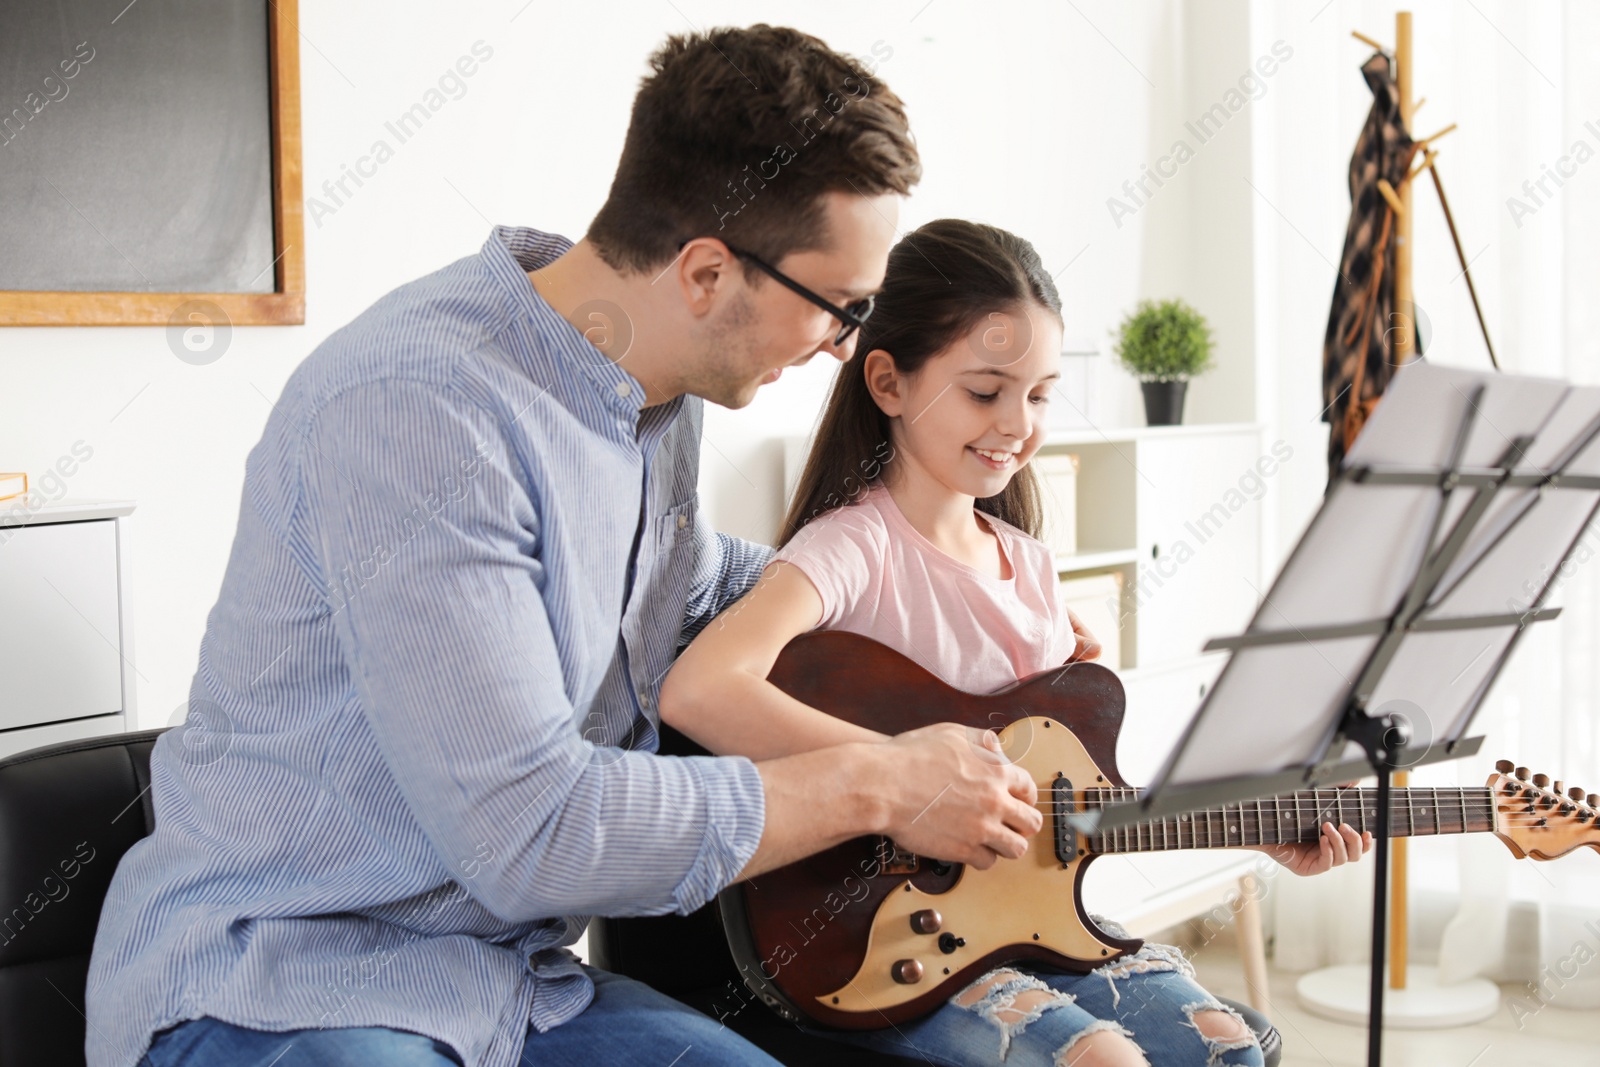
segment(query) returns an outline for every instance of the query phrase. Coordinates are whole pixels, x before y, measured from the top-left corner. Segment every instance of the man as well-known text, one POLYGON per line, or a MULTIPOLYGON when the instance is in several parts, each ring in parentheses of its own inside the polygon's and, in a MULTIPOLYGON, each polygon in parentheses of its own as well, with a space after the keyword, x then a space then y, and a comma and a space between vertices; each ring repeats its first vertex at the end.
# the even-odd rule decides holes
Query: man
POLYGON ((324 343, 293 375, 248 462, 235 547, 203 641, 186 728, 163 735, 151 759, 156 831, 123 858, 109 893, 89 972, 87 1054, 91 1066, 386 1064, 636 1062, 638 1049, 669 1049, 682 1065, 771 1063, 738 1037, 637 983, 582 966, 568 950, 590 916, 692 911, 726 885, 864 833, 891 833, 911 850, 983 866, 1020 854, 1041 822, 1028 776, 996 755, 994 737, 949 726, 777 760, 657 758, 656 690, 677 646, 755 581, 769 551, 707 530, 695 493, 702 400, 741 407, 763 383, 821 351, 845 361, 885 266, 902 198, 921 174, 900 101, 865 68, 794 31, 761 26, 668 40, 639 92, 611 195, 579 244, 529 229, 496 228, 480 253, 394 291, 324 343))

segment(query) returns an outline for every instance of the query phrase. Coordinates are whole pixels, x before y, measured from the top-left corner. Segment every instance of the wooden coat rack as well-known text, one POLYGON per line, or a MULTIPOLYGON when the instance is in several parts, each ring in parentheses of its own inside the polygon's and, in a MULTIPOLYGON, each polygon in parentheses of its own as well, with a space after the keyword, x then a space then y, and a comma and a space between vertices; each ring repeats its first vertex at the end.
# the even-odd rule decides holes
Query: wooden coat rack
MULTIPOLYGON (((1395 216, 1394 300, 1391 356, 1396 366, 1408 362, 1417 351, 1413 272, 1413 185, 1424 170, 1428 172, 1435 186, 1493 367, 1500 369, 1439 173, 1435 143, 1457 128, 1453 122, 1429 136, 1412 142, 1423 157, 1397 189, 1382 178, 1377 187, 1395 216)), ((1410 1004, 1390 997, 1390 1021, 1409 1028, 1456 1025, 1474 1018, 1487 1018, 1499 1005, 1498 988, 1481 978, 1463 984, 1415 990, 1410 1004)), ((1402 991, 1412 985, 1408 957, 1408 840, 1402 836, 1391 841, 1389 933, 1389 990, 1402 991)), ((1352 36, 1393 59, 1401 122, 1409 133, 1415 113, 1426 101, 1414 98, 1412 12, 1396 13, 1395 47, 1391 50, 1373 38, 1352 30, 1352 36)), ((1311 996, 1303 980, 1300 997, 1303 1005, 1312 1011, 1343 1021, 1366 1022, 1365 968, 1336 968, 1351 972, 1352 982, 1321 983, 1318 991, 1331 993, 1325 998, 1311 996)), ((1392 775, 1392 787, 1404 789, 1409 785, 1409 774, 1401 769, 1392 775)))

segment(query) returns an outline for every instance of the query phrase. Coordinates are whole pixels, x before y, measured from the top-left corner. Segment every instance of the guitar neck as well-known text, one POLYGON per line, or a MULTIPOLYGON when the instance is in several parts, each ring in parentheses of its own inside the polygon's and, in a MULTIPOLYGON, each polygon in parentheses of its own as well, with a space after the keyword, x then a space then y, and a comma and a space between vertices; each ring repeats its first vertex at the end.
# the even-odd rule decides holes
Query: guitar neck
MULTIPOLYGON (((1317 840, 1323 823, 1348 824, 1359 832, 1378 829, 1376 788, 1325 789, 1308 790, 1134 823, 1087 837, 1089 852, 1105 854, 1301 843, 1317 840)), ((1493 831, 1495 827, 1495 797, 1487 787, 1410 788, 1390 790, 1389 837, 1401 837, 1493 831)), ((1137 800, 1138 790, 1115 788, 1090 791, 1085 806, 1091 809, 1137 800)))

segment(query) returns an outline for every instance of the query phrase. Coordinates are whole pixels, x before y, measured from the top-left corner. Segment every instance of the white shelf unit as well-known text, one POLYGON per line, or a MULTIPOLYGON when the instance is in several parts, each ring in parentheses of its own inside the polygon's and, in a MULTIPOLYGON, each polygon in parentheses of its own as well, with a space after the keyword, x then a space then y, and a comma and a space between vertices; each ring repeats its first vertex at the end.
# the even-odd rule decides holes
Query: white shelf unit
POLYGON ((126 586, 126 520, 136 506, 132 501, 57 501, 25 512, 0 502, 0 725, 0 758, 52 743, 122 732, 137 718, 132 623, 126 586))

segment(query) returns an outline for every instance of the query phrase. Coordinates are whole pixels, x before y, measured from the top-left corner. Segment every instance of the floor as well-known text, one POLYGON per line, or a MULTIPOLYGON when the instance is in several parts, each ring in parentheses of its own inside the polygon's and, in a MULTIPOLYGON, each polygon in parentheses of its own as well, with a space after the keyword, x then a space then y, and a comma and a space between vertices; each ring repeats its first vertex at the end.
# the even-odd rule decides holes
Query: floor
MULTIPOLYGON (((1531 1067, 1600 1067, 1600 1012, 1565 1010, 1551 1006, 1523 1020, 1520 1031, 1504 1003, 1497 1015, 1480 1024, 1446 1030, 1391 1031, 1384 1039, 1383 1067, 1501 1067, 1513 1061, 1531 1067)), ((1297 974, 1269 969, 1271 1017, 1285 1039, 1281 1067, 1364 1067, 1367 1061, 1367 1034, 1365 1028, 1340 1024, 1309 1014, 1300 1007, 1294 994, 1297 974)), ((1236 944, 1224 934, 1192 954, 1201 983, 1215 994, 1249 1002, 1236 944)), ((1184 930, 1170 932, 1177 943, 1183 943, 1184 930)))

